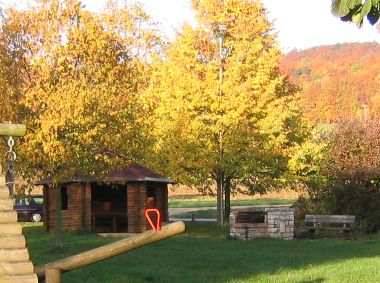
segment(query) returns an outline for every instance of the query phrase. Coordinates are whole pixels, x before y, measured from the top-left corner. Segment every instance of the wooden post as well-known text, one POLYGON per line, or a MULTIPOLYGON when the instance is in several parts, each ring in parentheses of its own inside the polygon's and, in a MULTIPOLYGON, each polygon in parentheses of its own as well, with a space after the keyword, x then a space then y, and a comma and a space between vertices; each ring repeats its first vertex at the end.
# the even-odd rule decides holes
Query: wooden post
MULTIPOLYGON (((165 239, 185 231, 185 225, 183 222, 179 221, 167 225, 157 232, 152 231, 152 230, 117 241, 91 250, 53 262, 42 266, 36 267, 34 271, 39 278, 43 278, 48 269, 58 269, 62 272, 68 271, 82 267, 120 254, 143 246, 157 241, 165 239)), ((56 273, 53 270, 52 273, 56 273)))
MULTIPOLYGON (((5 186, 5 179, 4 172, 3 174, 1 163, 0 166, 0 186, 5 186)), ((9 194, 9 192, 6 193, 9 194)))
MULTIPOLYGON (((22 233, 21 225, 17 221, 17 212, 13 208, 13 201, 8 197, 10 196, 9 187, 5 185, 4 177, 0 165, 0 258, 1 274, 0 282, 13 282, 36 283, 38 282, 38 278, 33 272, 34 267, 32 263, 29 259, 29 253, 27 248, 25 248, 25 239, 22 233)), ((6 123, 8 124, 0 124, 0 136, 11 137, 19 137, 25 135, 26 129, 25 125, 6 123)), ((11 156, 6 156, 5 159, 11 157, 14 159, 6 161, 14 161, 16 156, 12 149, 14 142, 10 139, 8 139, 9 152, 11 156)))
POLYGON ((46 268, 46 274, 45 278, 46 283, 61 283, 61 271, 59 268, 55 268, 48 266, 46 268))
MULTIPOLYGON (((25 125, 19 124, 4 123, 0 123, 0 136, 24 136, 26 132, 26 128, 25 125)), ((1 166, 0 164, 0 186, 1 186, 5 185, 5 181, 1 166)))
POLYGON ((19 124, 2 123, 1 125, 0 123, 0 136, 24 136, 26 132, 26 128, 25 125, 19 124))

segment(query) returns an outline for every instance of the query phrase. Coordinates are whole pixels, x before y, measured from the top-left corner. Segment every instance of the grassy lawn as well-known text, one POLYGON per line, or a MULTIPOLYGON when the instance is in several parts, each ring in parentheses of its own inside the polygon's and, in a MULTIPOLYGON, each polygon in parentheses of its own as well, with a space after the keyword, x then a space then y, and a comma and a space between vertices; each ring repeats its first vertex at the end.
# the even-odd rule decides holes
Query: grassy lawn
MULTIPOLYGON (((194 198, 189 199, 175 198, 169 198, 169 208, 186 208, 209 207, 216 207, 216 199, 194 198)), ((275 205, 288 204, 292 204, 297 200, 287 199, 268 198, 266 199, 251 199, 231 200, 231 206, 241 206, 262 205, 275 205)))
MULTIPOLYGON (((189 223, 184 234, 141 248, 84 268, 64 274, 62 282, 198 282, 206 283, 229 282, 305 282, 380 282, 380 234, 358 238, 354 240, 310 240, 300 239, 288 241, 271 239, 262 239, 246 241, 227 240, 227 230, 221 230, 216 224, 202 223, 189 223)), ((64 233, 65 252, 56 253, 51 250, 53 243, 53 235, 44 233, 41 226, 32 225, 24 228, 32 260, 37 265, 72 254, 116 240, 115 238, 102 238, 92 234, 80 233, 64 233)))
POLYGON ((217 218, 217 213, 216 209, 208 209, 206 210, 198 210, 190 211, 182 213, 174 214, 173 217, 178 218, 192 218, 193 214, 195 218, 204 218, 208 219, 217 218))

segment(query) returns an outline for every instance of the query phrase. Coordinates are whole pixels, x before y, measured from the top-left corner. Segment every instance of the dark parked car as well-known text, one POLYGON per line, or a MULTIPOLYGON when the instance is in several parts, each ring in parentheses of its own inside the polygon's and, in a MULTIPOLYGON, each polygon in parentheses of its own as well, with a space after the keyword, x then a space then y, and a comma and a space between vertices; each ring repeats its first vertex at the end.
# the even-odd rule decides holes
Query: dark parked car
POLYGON ((14 208, 17 212, 18 216, 18 221, 27 221, 38 222, 42 221, 43 211, 43 196, 41 195, 32 195, 34 196, 19 197, 15 197, 14 200, 14 208))

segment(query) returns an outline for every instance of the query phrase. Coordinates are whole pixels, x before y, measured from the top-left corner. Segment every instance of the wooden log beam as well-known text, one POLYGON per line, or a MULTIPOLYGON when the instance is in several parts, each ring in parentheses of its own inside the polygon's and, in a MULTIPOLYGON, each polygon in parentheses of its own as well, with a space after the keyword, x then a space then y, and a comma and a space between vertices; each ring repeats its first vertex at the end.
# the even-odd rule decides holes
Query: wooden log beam
POLYGON ((156 232, 152 230, 117 241, 91 250, 72 256, 41 266, 35 267, 34 271, 39 278, 44 278, 47 267, 50 269, 58 269, 64 272, 79 268, 117 255, 138 248, 151 243, 162 240, 181 233, 185 231, 185 224, 181 220, 162 227, 160 231, 156 232))
POLYGON ((45 279, 46 283, 61 283, 62 281, 61 274, 61 270, 57 268, 52 268, 48 265, 46 268, 46 277, 45 279))
POLYGON ((23 248, 26 246, 26 242, 24 236, 20 234, 21 235, 11 235, 8 234, 4 235, 0 235, 0 250, 3 249, 18 249, 23 248))
POLYGON ((0 262, 0 276, 7 275, 26 275, 33 274, 33 268, 34 270, 33 263, 29 260, 25 260, 27 261, 9 262, 0 262))
POLYGON ((16 223, 18 219, 17 214, 18 213, 14 210, 10 210, 6 211, 0 211, 0 222, 1 224, 10 223, 16 223))
POLYGON ((14 207, 13 200, 8 198, 9 199, 0 199, 0 211, 9 210, 13 210, 13 205, 14 207))
POLYGON ((0 249, 0 262, 11 262, 24 261, 29 260, 29 253, 27 249, 25 248, 20 248, 18 249, 0 249))
POLYGON ((34 274, 30 274, 28 275, 3 275, 5 276, 0 275, 0 283, 13 283, 17 282, 28 283, 34 283, 38 282, 37 280, 37 276, 34 274))
POLYGON ((0 136, 24 136, 26 132, 26 126, 22 124, 0 123, 0 136))
POLYGON ((3 235, 18 235, 22 234, 22 230, 21 223, 17 222, 13 223, 0 223, 0 236, 3 235))
MULTIPOLYGON (((5 199, 9 198, 9 190, 7 186, 0 184, 0 199, 5 199)), ((1 166, 0 168, 1 169, 1 166)), ((1 173, 1 170, 0 171, 1 173)))

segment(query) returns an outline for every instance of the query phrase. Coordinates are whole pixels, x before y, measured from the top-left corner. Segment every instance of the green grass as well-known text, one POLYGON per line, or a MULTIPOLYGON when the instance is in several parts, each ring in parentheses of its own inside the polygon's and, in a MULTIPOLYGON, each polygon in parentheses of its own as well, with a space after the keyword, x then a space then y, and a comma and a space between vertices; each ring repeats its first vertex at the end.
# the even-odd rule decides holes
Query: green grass
MULTIPOLYGON (((186 233, 174 237, 65 274, 62 282, 130 282, 134 283, 151 282, 194 282, 211 283, 224 282, 228 283, 265 282, 367 282, 380 282, 380 234, 358 238, 354 240, 328 240, 324 239, 312 240, 299 239, 290 241, 271 239, 260 239, 247 241, 227 240, 227 230, 221 230, 216 224, 202 223, 188 223, 186 233)), ((24 228, 32 260, 36 264, 42 264, 55 258, 59 258, 116 240, 85 233, 64 233, 65 252, 59 253, 52 252, 53 235, 44 233, 40 226, 30 226, 24 228)))
POLYGON ((208 209, 206 210, 197 210, 181 213, 180 213, 173 215, 173 217, 178 218, 192 218, 193 214, 195 218, 206 218, 208 219, 213 218, 217 218, 217 213, 216 209, 208 209))
MULTIPOLYGON (((169 198, 169 208, 186 208, 207 207, 216 207, 216 199, 193 198, 189 199, 175 198, 169 198)), ((297 200, 287 199, 273 199, 270 198, 266 199, 251 199, 231 200, 231 206, 241 206, 262 205, 275 205, 288 204, 292 204, 297 200)))

